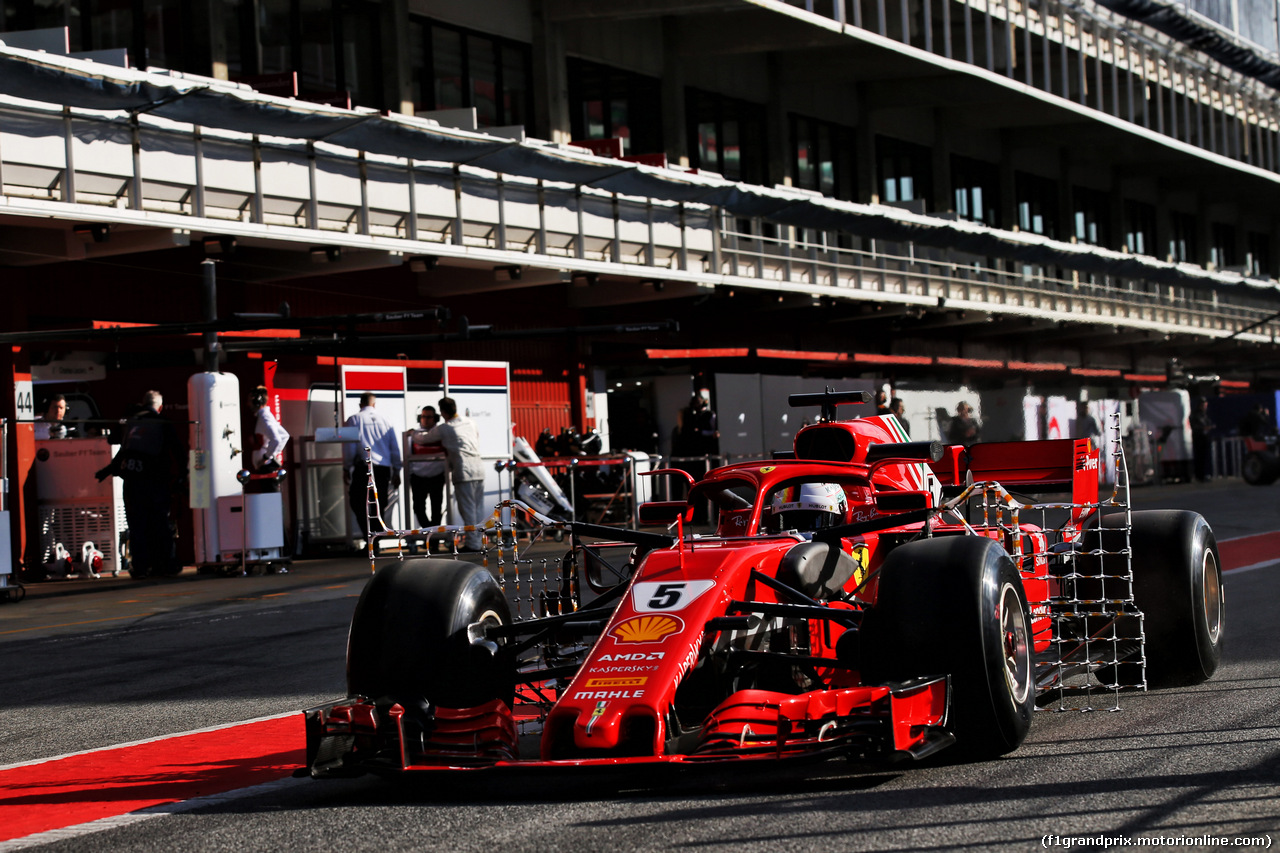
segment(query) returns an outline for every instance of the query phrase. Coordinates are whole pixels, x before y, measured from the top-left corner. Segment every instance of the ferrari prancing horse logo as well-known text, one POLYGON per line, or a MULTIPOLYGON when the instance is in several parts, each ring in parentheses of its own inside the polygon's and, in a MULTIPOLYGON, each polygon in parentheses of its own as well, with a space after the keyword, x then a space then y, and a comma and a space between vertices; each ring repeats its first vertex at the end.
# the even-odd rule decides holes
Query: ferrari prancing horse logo
POLYGON ((600 717, 605 713, 608 705, 608 701, 598 701, 586 724, 585 729, 586 734, 590 735, 592 728, 600 717))
POLYGON ((861 585, 866 579, 870 561, 869 549, 867 545, 861 543, 853 545, 851 556, 858 562, 858 567, 854 572, 853 578, 855 585, 861 585))

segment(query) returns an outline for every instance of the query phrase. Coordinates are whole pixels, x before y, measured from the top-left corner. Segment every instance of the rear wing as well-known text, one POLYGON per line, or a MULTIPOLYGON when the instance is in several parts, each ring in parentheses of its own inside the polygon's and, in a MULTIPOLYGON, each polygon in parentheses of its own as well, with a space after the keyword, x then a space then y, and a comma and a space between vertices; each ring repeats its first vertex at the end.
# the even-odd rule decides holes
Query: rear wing
POLYGON ((977 443, 967 448, 960 446, 946 446, 942 460, 930 464, 932 469, 944 487, 962 487, 969 482, 996 481, 1006 488, 1035 492, 1072 492, 1072 503, 1081 504, 1096 503, 1098 499, 1099 451, 1088 438, 1055 440, 977 443))

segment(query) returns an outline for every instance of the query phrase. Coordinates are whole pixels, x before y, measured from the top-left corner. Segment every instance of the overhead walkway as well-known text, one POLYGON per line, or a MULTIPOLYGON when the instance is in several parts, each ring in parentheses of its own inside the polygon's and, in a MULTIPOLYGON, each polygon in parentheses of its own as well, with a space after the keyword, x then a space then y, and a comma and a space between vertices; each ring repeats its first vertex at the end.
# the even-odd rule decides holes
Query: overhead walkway
POLYGON ((419 119, 324 107, 266 96, 220 81, 114 68, 5 48, 0 51, 0 210, 6 226, 0 238, 0 263, 28 265, 206 241, 210 248, 231 239, 293 251, 306 263, 459 265, 492 270, 494 276, 515 280, 530 274, 758 289, 828 298, 961 310, 1261 342, 1277 340, 1280 291, 1273 282, 880 206, 841 202, 794 190, 746 186, 707 175, 595 157, 579 149, 450 130, 419 119))

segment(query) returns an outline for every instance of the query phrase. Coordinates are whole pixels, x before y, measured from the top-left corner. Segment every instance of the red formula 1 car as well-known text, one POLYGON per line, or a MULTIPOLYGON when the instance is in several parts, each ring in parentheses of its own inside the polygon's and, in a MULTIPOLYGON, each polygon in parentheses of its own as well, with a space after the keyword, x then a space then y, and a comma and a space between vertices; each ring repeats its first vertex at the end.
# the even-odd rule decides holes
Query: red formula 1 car
POLYGON ((1086 440, 978 444, 968 449, 907 440, 892 416, 836 421, 836 405, 863 400, 863 391, 792 396, 792 405, 822 405, 823 419, 799 432, 790 458, 726 465, 690 487, 687 501, 644 504, 640 520, 668 526, 668 534, 571 524, 572 546, 562 559, 540 569, 517 556, 497 563, 498 579, 483 567, 453 560, 408 559, 385 565, 367 582, 350 628, 347 664, 348 700, 306 711, 309 768, 314 777, 510 766, 766 760, 842 754, 861 759, 927 756, 947 747, 977 759, 1013 751, 1025 738, 1035 707, 1116 706, 1120 690, 1206 680, 1219 664, 1225 604, 1215 537, 1201 516, 1187 512, 1129 512, 1124 481, 1108 500, 1098 500, 1098 451, 1086 440), (714 532, 688 534, 682 529, 699 501, 713 510, 714 532), (1069 502, 1025 503, 1009 492, 1070 491, 1069 502))

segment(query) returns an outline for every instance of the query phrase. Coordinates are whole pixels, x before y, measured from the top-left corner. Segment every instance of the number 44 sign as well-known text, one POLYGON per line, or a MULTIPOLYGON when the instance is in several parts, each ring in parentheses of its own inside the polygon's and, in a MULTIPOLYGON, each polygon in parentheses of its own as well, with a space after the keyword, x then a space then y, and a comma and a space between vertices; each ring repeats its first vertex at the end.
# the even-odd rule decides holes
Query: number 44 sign
POLYGON ((714 580, 693 580, 691 581, 651 582, 636 583, 632 588, 633 606, 637 612, 672 612, 681 610, 714 586, 714 580))
POLYGON ((15 409, 17 421, 29 421, 34 419, 33 383, 28 379, 26 380, 17 380, 14 385, 15 391, 15 409))

